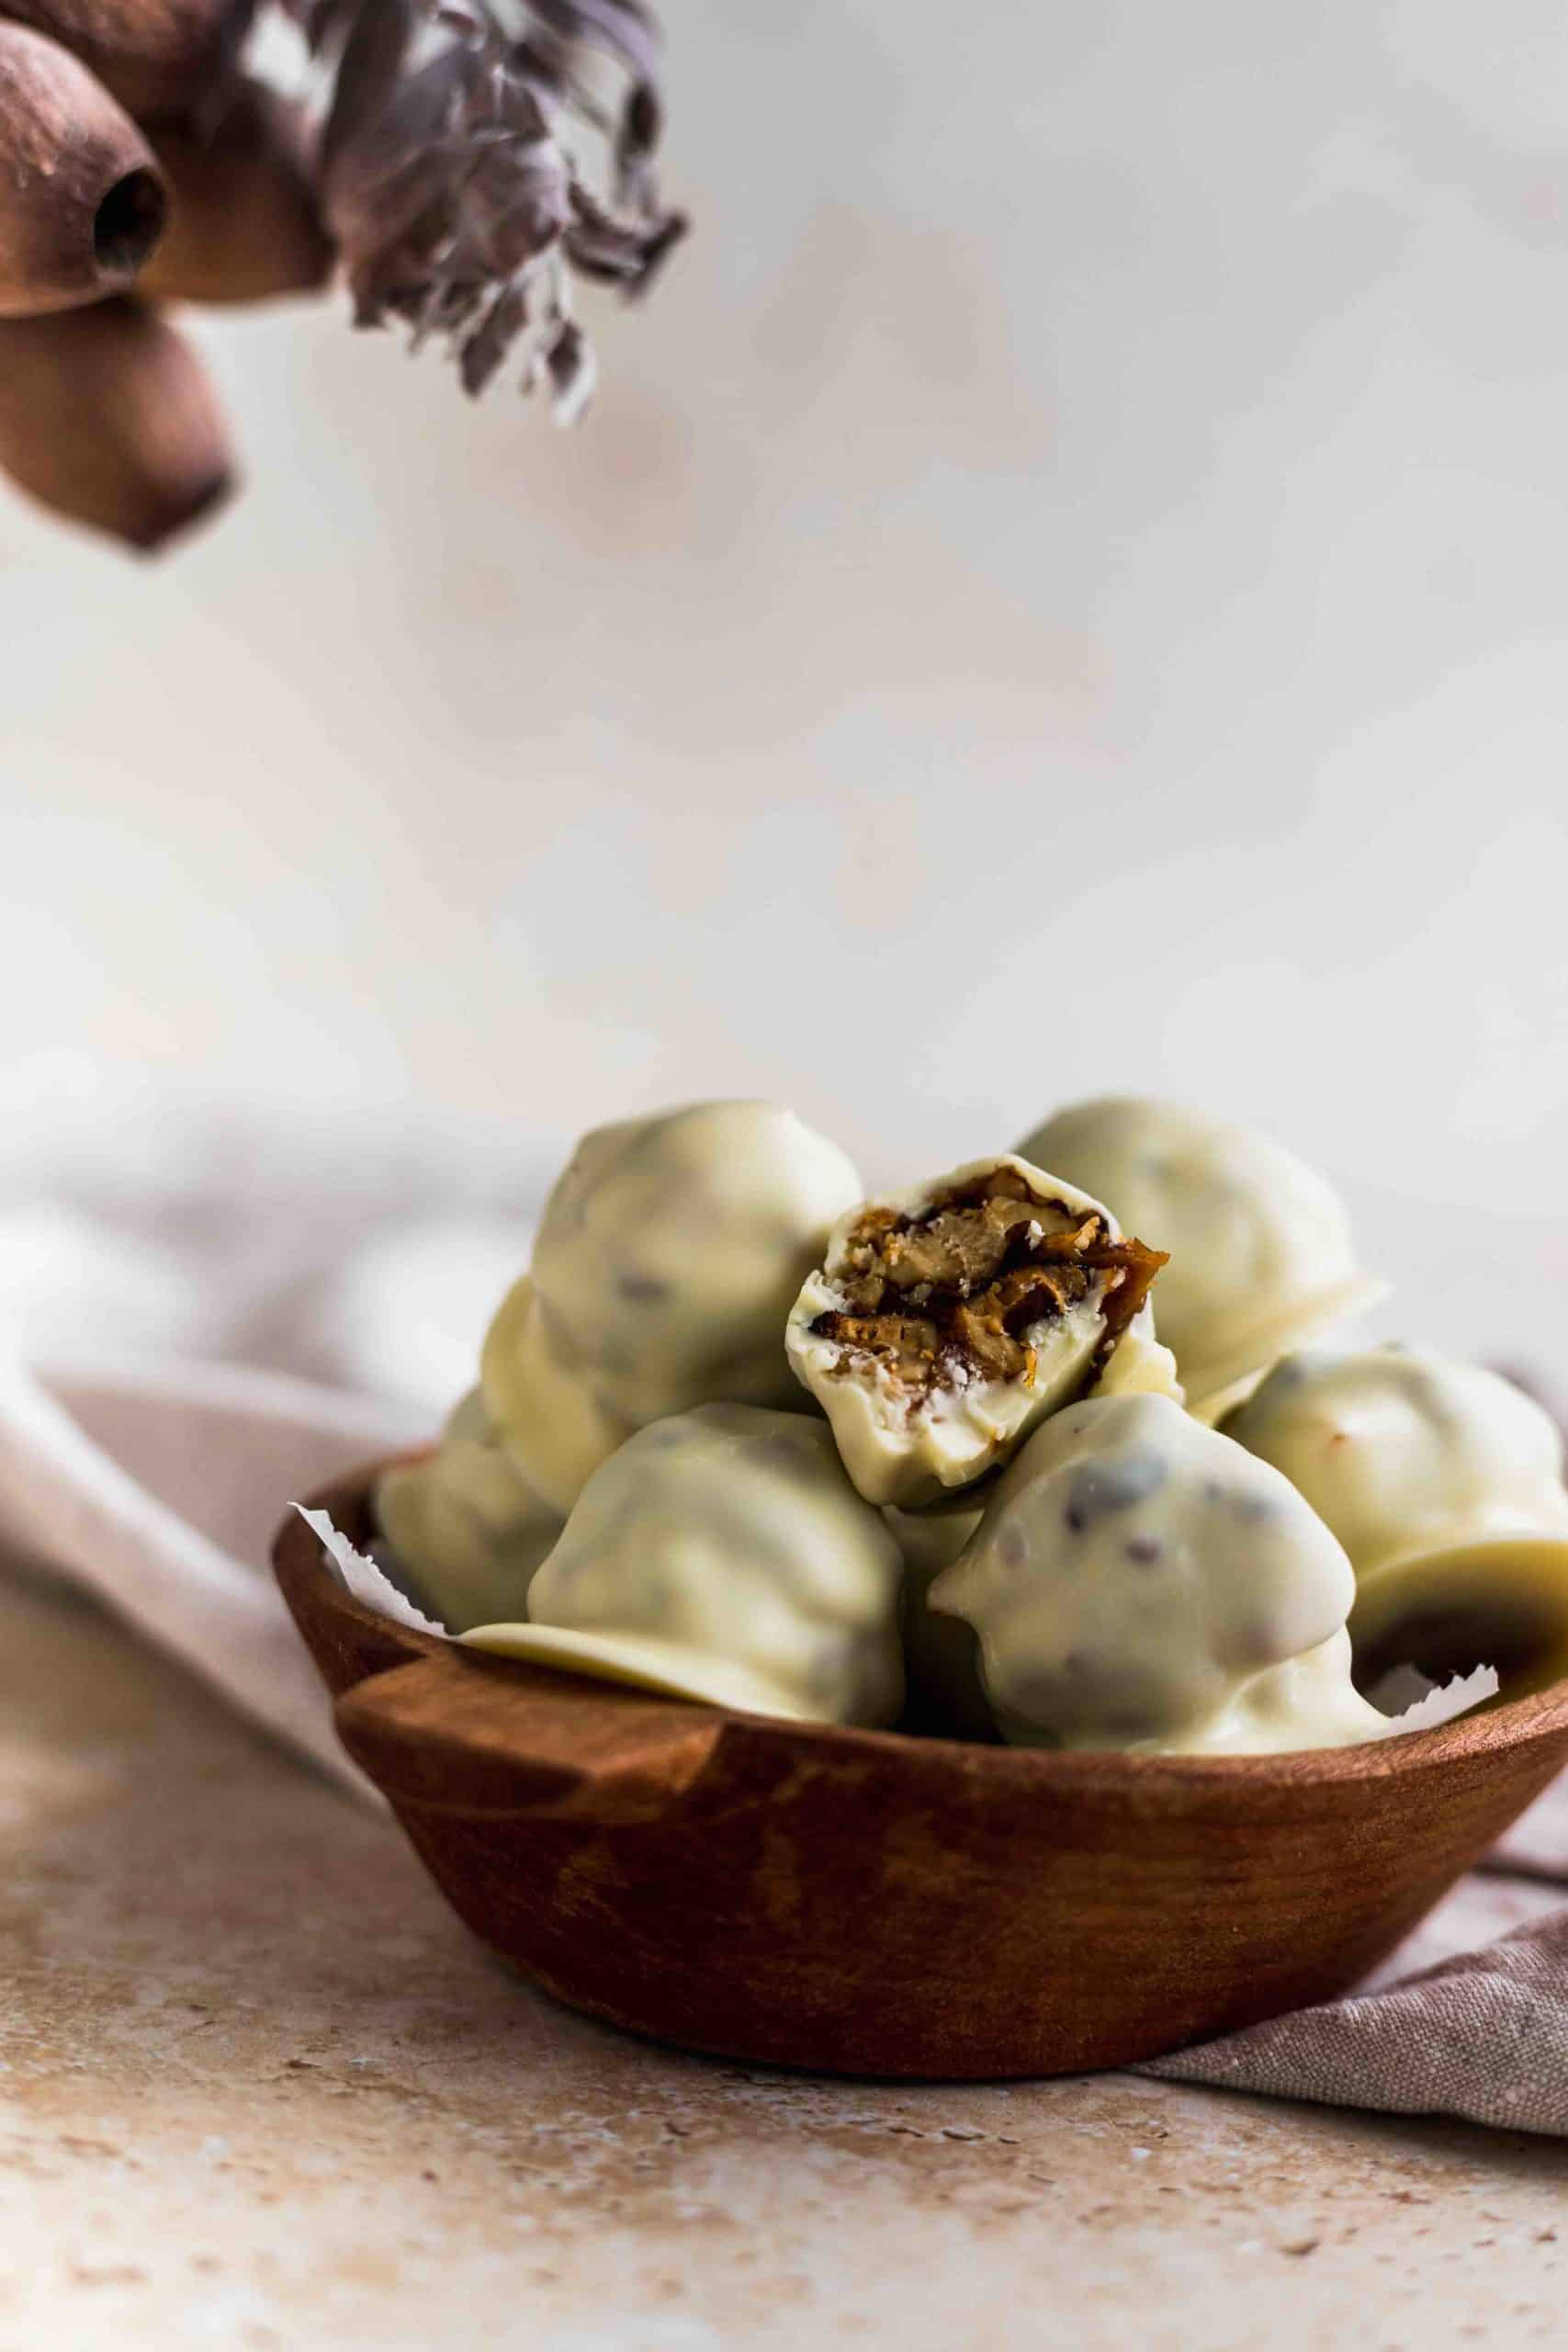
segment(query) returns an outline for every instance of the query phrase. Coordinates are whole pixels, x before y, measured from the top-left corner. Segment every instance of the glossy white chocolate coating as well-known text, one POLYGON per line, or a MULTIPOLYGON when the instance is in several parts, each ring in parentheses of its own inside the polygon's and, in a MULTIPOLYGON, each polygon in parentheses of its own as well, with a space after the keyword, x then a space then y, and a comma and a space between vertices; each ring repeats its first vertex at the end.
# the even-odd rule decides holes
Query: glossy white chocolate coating
POLYGON ((558 1537, 562 1520, 527 1485, 496 1438, 477 1390, 453 1411, 434 1453, 421 1461, 391 1465, 377 1483, 376 1508, 380 1526, 422 1606, 451 1632, 525 1610, 530 1578, 558 1537))
POLYGON ((713 1404, 645 1426, 591 1477, 528 1594, 528 1623, 479 1627, 467 1637, 477 1647, 758 1712, 802 1719, 878 1725, 897 1720, 904 1695, 898 1614, 903 1562, 892 1532, 850 1485, 825 1424, 813 1417, 739 1404, 713 1404))
POLYGON ((1284 1359, 1224 1424, 1225 1434, 1284 1474, 1336 1533, 1362 1580, 1397 1559, 1495 1537, 1568 1531, 1568 1495, 1562 1487, 1562 1437, 1541 1407, 1500 1375, 1424 1349, 1384 1347, 1351 1351, 1300 1351, 1284 1359))
POLYGON ((525 1275, 511 1289, 492 1319, 480 1351, 480 1385, 484 1406, 501 1442, 525 1478, 562 1518, 570 1510, 589 1476, 631 1433, 630 1425, 604 1404, 578 1360, 565 1352, 565 1340, 543 1314, 530 1276, 525 1275))
POLYGON ((560 1510, 569 1510, 591 1472, 637 1427, 706 1401, 732 1401, 790 1407, 799 1402, 784 1351, 784 1320, 834 1220, 860 1191, 852 1162, 789 1111, 763 1102, 701 1103, 600 1128, 584 1136, 545 1205, 528 1278, 505 1301, 485 1343, 481 1376, 488 1408, 527 1477, 560 1510))
POLYGON ((997 1484, 978 1530, 959 1560, 931 1585, 931 1608, 964 1618, 979 1637, 984 1683, 1002 1735, 1016 1744, 1175 1752, 1330 1745, 1374 1735, 1383 1720, 1353 1693, 1344 1643, 1309 1669, 1303 1662, 1341 1635, 1355 1585, 1344 1551, 1284 1477, 1157 1395, 1075 1403, 1038 1430, 997 1484))
POLYGON ((1325 1178, 1266 1136, 1155 1099, 1118 1096, 1068 1106, 1044 1121, 1019 1147, 1026 1156, 1060 1170, 1106 1201, 1127 1230, 1170 1254, 1156 1290, 1159 1338, 1173 1350, 1190 1408, 1208 1418, 1206 1400, 1222 1398, 1317 1329, 1364 1310, 1387 1288, 1358 1267, 1345 1204, 1325 1178))
POLYGON ((1090 1214, 1103 1220, 1109 1239, 1120 1239, 1122 1231, 1100 1202, 1013 1154, 967 1164, 908 1193, 879 1201, 857 1203, 833 1227, 823 1262, 807 1279, 789 1317, 786 1345, 796 1375, 827 1414, 847 1469, 860 1492, 873 1502, 915 1508, 976 1481, 1010 1457, 1031 1430, 1090 1380, 1107 1327, 1103 1308, 1110 1276, 1098 1275, 1087 1295, 1064 1312, 1028 1328, 1029 1361, 1019 1375, 1002 1380, 958 1370, 927 1386, 910 1386, 878 1357, 814 1328, 822 1317, 846 1311, 852 1250, 868 1212, 920 1219, 964 1189, 1007 1170, 1025 1182, 1032 1199, 1019 1204, 1020 1223, 1033 1219, 1045 1234, 1068 1230, 1090 1214))
POLYGON ((1319 1645, 1263 1672, 1236 1690, 1229 1704, 1206 1725, 1166 1746, 1164 1752, 1208 1755, 1279 1753, 1359 1745, 1389 1737, 1396 1726, 1362 1695, 1352 1678, 1353 1647, 1349 1632, 1343 1627, 1319 1645))
POLYGON ((846 1155, 784 1108, 759 1101, 702 1103, 602 1129, 585 1138, 546 1204, 531 1267, 536 1291, 550 1323, 570 1335, 573 1351, 605 1405, 633 1425, 716 1401, 789 1406, 796 1401, 784 1351, 783 1327, 795 1295, 831 1227, 861 1191, 857 1172, 846 1155))
POLYGON ((1562 1437, 1542 1408, 1502 1376, 1423 1349, 1380 1348, 1355 1351, 1304 1351, 1285 1358, 1225 1424, 1226 1433, 1287 1476, 1344 1544, 1358 1576, 1358 1599, 1350 1623, 1359 1670, 1370 1684, 1395 1665, 1414 1663, 1431 1675, 1488 1662, 1499 1669, 1505 1696, 1517 1696, 1568 1671, 1568 1496, 1562 1486, 1562 1437))
POLYGON ((1184 1406, 1186 1397, 1173 1351, 1155 1337, 1155 1317, 1147 1304, 1120 1338, 1089 1395, 1099 1397, 1149 1394, 1163 1396, 1184 1406))

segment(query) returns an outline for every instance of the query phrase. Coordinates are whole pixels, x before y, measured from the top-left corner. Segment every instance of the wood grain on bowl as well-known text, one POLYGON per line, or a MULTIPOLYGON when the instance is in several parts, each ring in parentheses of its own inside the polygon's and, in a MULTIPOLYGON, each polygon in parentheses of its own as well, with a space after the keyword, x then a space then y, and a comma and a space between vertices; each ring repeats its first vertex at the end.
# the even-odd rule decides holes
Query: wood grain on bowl
MULTIPOLYGON (((825 2071, 931 2079, 1043 2075, 1130 2063, 1341 1992, 1386 1954, 1568 1760, 1568 1685, 1440 1729, 1364 1747, 1286 1756, 1206 1758, 1046 1754, 744 1716, 483 1657, 391 1625, 347 1595, 308 1527, 291 1512, 275 1547, 278 1582, 334 1700, 343 1744, 385 1793, 430 1873, 468 1927, 560 2000, 621 2026, 700 2051, 825 2071)), ((311 1498, 353 1541, 369 1539, 371 1476, 362 1473, 311 1498)))

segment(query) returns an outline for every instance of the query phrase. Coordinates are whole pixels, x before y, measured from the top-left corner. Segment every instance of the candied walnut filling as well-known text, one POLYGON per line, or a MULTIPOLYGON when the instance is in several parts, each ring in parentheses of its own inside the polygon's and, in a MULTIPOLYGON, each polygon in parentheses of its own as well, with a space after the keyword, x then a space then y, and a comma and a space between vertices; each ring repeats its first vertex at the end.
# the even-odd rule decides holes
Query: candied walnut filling
POLYGON ((1100 1307, 1105 1326, 1089 1378, 1137 1312, 1167 1256, 1134 1239, 1113 1240, 1102 1216, 1037 1198, 1016 1170, 1002 1168, 912 1217, 886 1208, 869 1209, 852 1231, 836 1275, 847 1304, 814 1317, 810 1329, 852 1354, 875 1356, 896 1382, 925 1390, 975 1379, 1003 1383, 1031 1376, 1035 1351, 1028 1336, 1035 1327, 1064 1316, 1100 1285, 1100 1307), (1065 1219, 1056 1230, 1047 1229, 1046 1219, 1065 1219))

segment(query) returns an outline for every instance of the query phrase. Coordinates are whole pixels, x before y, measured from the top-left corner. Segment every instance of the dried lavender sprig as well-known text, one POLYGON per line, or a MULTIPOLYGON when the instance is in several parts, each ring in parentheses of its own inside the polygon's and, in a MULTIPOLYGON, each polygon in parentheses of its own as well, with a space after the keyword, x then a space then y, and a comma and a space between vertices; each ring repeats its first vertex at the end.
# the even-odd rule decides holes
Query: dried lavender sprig
POLYGON ((641 292, 685 227, 683 217, 660 205, 652 162, 661 129, 657 28, 639 0, 281 0, 333 69, 335 88, 319 159, 321 199, 344 260, 359 325, 405 321, 416 343, 435 334, 454 347, 466 390, 476 395, 494 379, 519 337, 533 336, 524 385, 548 385, 558 418, 580 414, 593 382, 592 355, 569 305, 571 272, 641 292), (608 139, 613 183, 607 198, 590 188, 566 140, 574 120, 608 139), (608 66, 626 84, 618 111, 607 116, 591 79, 608 66))

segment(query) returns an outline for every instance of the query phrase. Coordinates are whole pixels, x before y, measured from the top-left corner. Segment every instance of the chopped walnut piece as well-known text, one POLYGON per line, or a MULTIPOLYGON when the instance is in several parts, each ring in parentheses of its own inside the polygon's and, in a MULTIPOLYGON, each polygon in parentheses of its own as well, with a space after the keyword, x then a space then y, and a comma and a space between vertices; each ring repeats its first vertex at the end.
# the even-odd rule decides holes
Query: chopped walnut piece
POLYGON ((1066 1213, 1063 1204, 1039 1199, 1019 1171, 1005 1165, 911 1216, 878 1205, 868 1209, 847 1240, 841 1285, 846 1306, 819 1313, 809 1328, 852 1352, 877 1356, 896 1379, 920 1388, 973 1378, 1009 1381, 1026 1374, 1032 1352, 1026 1333, 1087 1299, 1099 1274, 1110 1275, 1101 1299, 1107 1332, 1101 1358, 1139 1309, 1166 1256, 1134 1239, 1113 1239, 1103 1216, 1089 1212, 1059 1230, 1047 1230, 1046 1219, 1066 1213))

